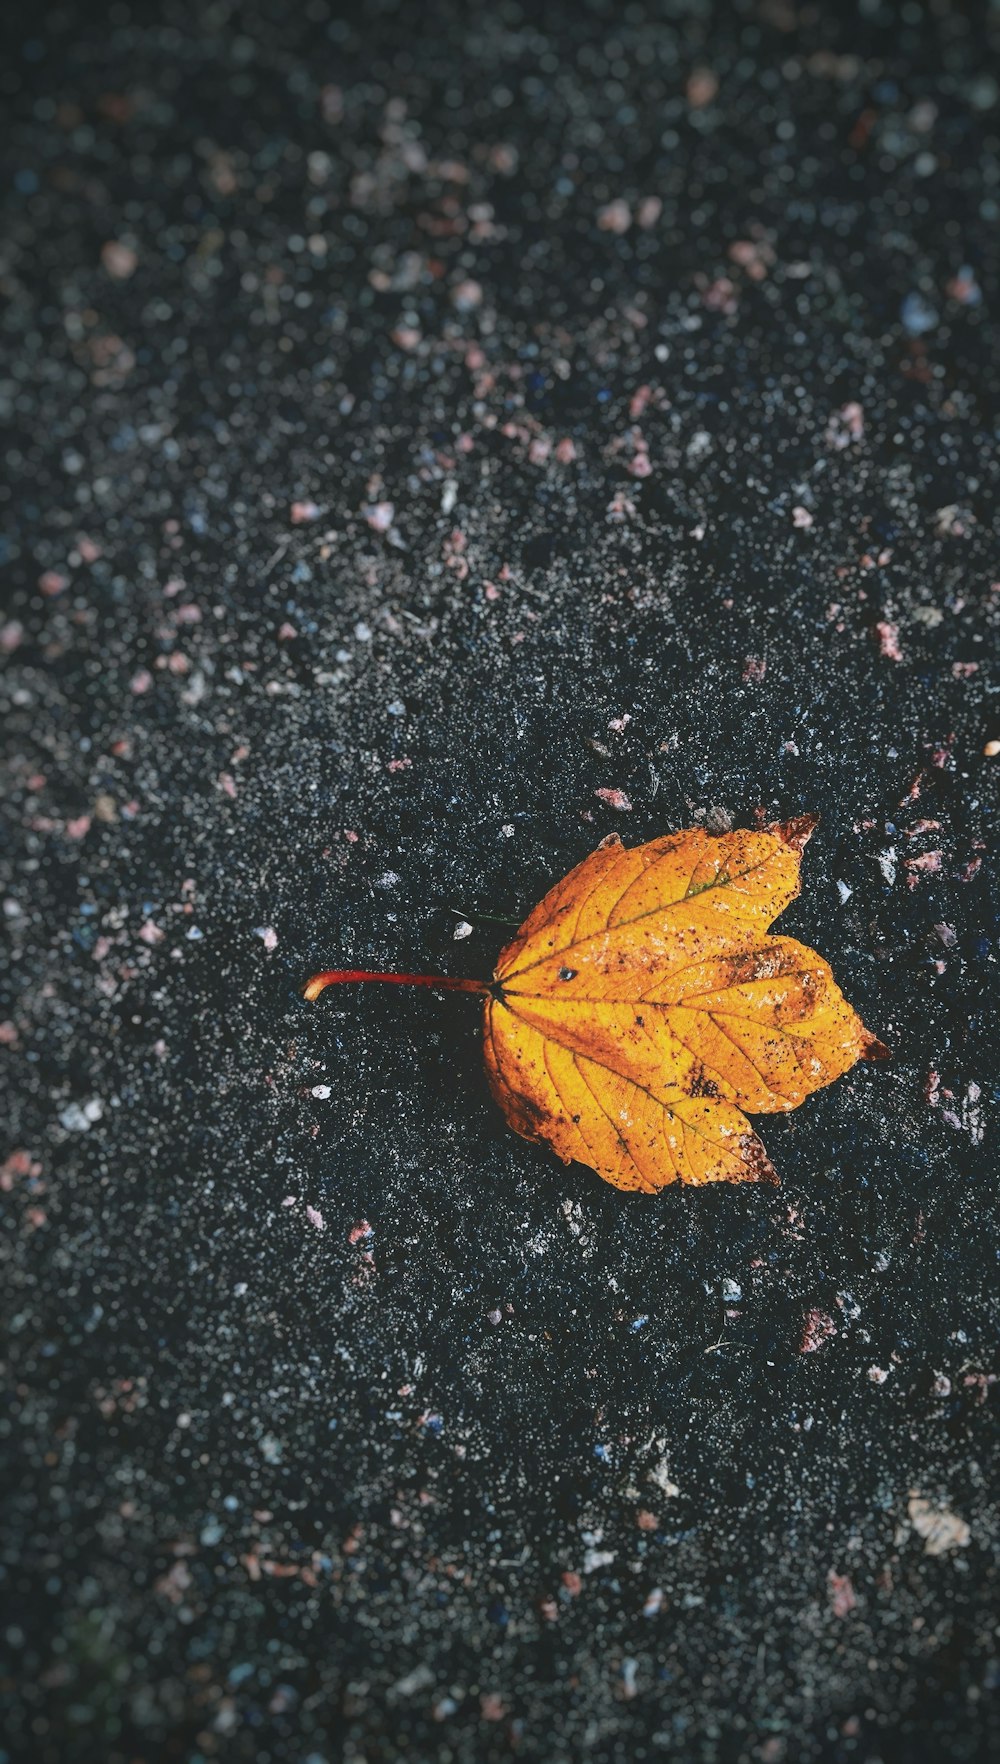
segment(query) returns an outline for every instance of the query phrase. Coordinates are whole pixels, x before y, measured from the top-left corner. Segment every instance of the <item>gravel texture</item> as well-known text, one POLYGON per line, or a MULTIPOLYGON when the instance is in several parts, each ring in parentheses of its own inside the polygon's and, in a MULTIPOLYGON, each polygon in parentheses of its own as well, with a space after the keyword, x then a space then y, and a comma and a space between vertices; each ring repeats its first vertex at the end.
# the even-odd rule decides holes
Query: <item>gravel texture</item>
POLYGON ((617 4, 375 5, 355 14, 318 0, 92 8, 71 1, 21 13, 1 74, 6 144, 2 698, 6 750, 3 1230, 2 1764, 493 1764, 494 1760, 797 1764, 987 1759, 998 1742, 996 877, 997 628, 999 65, 974 10, 617 4), (611 829, 631 843, 698 822, 716 830, 815 810, 822 818, 783 929, 818 946, 893 1062, 857 1071, 786 1118, 756 1121, 784 1186, 626 1197, 511 1135, 486 1094, 474 999, 372 988, 298 997, 313 967, 343 964, 487 975, 513 921, 611 829))

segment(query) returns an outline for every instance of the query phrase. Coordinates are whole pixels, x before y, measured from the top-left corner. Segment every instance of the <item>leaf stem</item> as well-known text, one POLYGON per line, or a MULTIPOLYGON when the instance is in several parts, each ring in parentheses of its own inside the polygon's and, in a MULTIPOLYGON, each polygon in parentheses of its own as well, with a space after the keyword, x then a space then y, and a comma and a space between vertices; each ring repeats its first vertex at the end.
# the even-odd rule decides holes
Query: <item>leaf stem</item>
POLYGON ((302 990, 305 1000, 313 1001, 328 985, 351 982, 380 982, 398 985, 410 985, 459 992, 487 995, 490 989, 487 982, 473 979, 445 977, 430 975, 401 974, 364 970, 329 970, 313 975, 302 990))

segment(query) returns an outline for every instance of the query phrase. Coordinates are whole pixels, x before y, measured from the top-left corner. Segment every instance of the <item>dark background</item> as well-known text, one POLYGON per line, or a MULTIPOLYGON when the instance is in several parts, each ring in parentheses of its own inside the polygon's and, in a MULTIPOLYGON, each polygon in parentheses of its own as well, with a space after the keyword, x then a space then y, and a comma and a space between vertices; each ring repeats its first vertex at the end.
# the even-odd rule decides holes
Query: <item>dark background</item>
POLYGON ((5 1337, 2 1760, 311 1764, 488 1760, 980 1760, 997 1738, 995 1004, 997 712, 997 276, 1000 92, 986 14, 937 6, 559 4, 304 6, 22 7, 2 67, 9 199, 2 247, 7 435, 4 479, 8 1146, 2 1176, 5 1337), (822 817, 785 930, 819 945, 893 1064, 859 1069, 788 1118, 757 1121, 784 1186, 627 1197, 511 1135, 485 1093, 474 1000, 370 988, 299 1001, 311 968, 339 962, 487 975, 513 921, 612 828, 632 842, 698 822, 717 829, 815 810, 822 817))

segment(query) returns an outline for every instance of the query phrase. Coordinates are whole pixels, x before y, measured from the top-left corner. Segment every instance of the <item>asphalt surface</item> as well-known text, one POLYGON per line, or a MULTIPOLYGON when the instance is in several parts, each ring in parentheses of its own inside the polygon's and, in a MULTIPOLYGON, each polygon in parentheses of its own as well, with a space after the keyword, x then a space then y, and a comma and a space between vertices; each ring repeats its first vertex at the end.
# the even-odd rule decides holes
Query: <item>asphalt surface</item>
POLYGON ((3 476, 4 976, 2 1666, 3 1764, 387 1764, 679 1760, 686 1764, 913 1764, 994 1756, 998 1728, 996 835, 1000 565, 996 546, 1000 93, 987 29, 973 10, 613 5, 381 6, 112 6, 104 19, 74 1, 19 14, 0 72, 5 142, 3 476), (482 976, 540 893, 611 830, 633 843, 685 825, 720 829, 813 812, 821 817, 784 930, 818 946, 892 1062, 858 1069, 787 1117, 755 1119, 783 1185, 626 1196, 510 1134, 485 1087, 475 999, 374 987, 299 998, 314 967, 344 965, 482 976))

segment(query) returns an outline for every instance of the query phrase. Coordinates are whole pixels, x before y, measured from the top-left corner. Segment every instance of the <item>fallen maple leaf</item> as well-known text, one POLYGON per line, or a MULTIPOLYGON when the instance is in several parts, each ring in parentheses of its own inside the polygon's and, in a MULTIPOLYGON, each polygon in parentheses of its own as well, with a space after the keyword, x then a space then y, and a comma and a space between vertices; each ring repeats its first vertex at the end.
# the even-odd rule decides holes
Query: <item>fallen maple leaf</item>
POLYGON ((628 850, 614 834, 545 895, 497 961, 493 982, 348 970, 320 972, 307 983, 305 997, 313 1000, 329 983, 376 979, 485 995, 485 1061, 492 1090, 510 1125, 525 1138, 546 1143, 564 1160, 585 1163, 618 1188, 654 1192, 670 1182, 777 1181, 773 1167, 744 1114, 787 1111, 864 1059, 884 1058, 887 1051, 845 1001, 824 958, 792 939, 765 935, 769 926, 799 892, 800 853, 817 822, 805 816, 781 826, 715 836, 694 828, 628 850))

